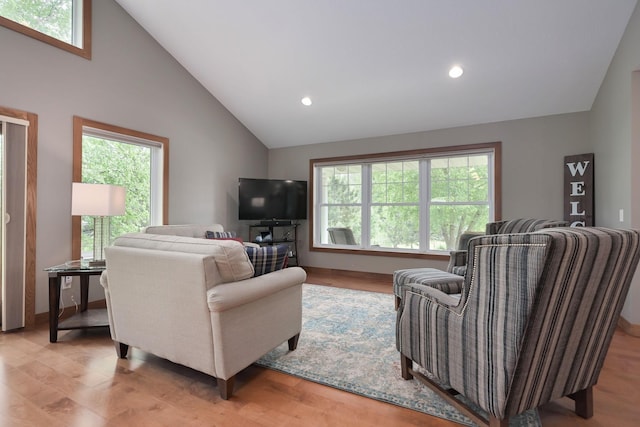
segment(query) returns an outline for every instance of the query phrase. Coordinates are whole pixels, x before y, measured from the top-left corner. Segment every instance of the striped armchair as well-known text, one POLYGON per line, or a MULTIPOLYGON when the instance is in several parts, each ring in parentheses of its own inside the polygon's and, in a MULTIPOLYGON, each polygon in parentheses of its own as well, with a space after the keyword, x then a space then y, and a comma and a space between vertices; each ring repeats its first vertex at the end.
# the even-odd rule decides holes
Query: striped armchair
POLYGON ((448 294, 460 294, 463 280, 460 276, 465 276, 467 269, 467 248, 471 239, 479 236, 488 235, 531 232, 545 228, 560 227, 569 225, 565 221, 530 219, 517 219, 505 221, 494 222, 486 224, 486 233, 474 232, 463 233, 458 242, 458 249, 450 252, 450 258, 446 273, 432 268, 414 268, 395 271, 393 275, 393 287, 395 298, 395 304, 396 310, 400 302, 400 287, 406 283, 419 283, 434 287, 448 294))
POLYGON ((431 286, 407 283, 401 287, 402 296, 397 319, 397 348, 401 354, 402 377, 407 380, 415 377, 435 391, 478 424, 506 427, 511 417, 565 395, 575 400, 575 412, 586 419, 593 415, 593 387, 596 383, 639 258, 640 233, 633 230, 595 228, 555 228, 522 234, 484 236, 472 240, 469 247, 470 263, 459 301, 431 286), (487 413, 487 417, 468 407, 454 397, 458 392, 487 413), (435 381, 413 368, 414 362, 432 375, 435 381))
MULTIPOLYGON (((547 228, 560 227, 564 227, 570 224, 565 221, 540 219, 522 218, 523 219, 506 220, 487 223, 486 228, 485 235, 524 233, 532 232, 547 228)), ((483 234, 476 232, 470 232, 468 233, 463 233, 459 240, 457 249, 450 252, 450 258, 447 271, 464 277, 467 269, 467 248, 469 240, 483 234)))

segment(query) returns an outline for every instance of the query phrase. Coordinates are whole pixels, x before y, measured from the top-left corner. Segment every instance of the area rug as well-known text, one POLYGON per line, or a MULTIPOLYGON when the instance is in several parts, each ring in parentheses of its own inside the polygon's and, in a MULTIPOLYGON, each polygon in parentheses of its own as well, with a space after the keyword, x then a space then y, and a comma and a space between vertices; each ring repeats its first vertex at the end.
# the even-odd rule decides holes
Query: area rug
MULTIPOLYGON (((395 313, 392 295, 306 284, 303 287, 303 326, 297 349, 289 353, 286 342, 257 361, 258 365, 366 397, 389 403, 469 426, 475 426, 473 422, 417 381, 404 381, 400 375, 400 359, 395 346, 395 313)), ((541 426, 536 410, 532 410, 511 419, 510 425, 520 427, 541 426)))

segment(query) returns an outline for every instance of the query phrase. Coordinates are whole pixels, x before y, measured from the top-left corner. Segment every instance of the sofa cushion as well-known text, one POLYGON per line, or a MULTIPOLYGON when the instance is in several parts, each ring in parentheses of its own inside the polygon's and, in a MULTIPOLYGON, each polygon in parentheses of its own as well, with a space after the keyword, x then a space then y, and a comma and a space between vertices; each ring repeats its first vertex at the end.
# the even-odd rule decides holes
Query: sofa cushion
POLYGON ((257 248, 253 247, 247 247, 245 248, 250 260, 253 265, 255 271, 254 276, 258 276, 282 269, 286 266, 287 256, 289 249, 288 245, 265 246, 257 248))
POLYGON ((396 270, 393 274, 393 282, 394 292, 396 296, 400 296, 400 290, 402 285, 416 283, 434 288, 446 294, 457 294, 461 292, 463 287, 464 279, 461 275, 454 274, 432 268, 413 268, 409 269, 396 270))
POLYGON ((205 225, 197 224, 179 224, 175 225, 167 225, 149 226, 145 228, 143 232, 150 234, 172 235, 188 237, 193 237, 204 238, 207 231, 211 231, 220 232, 224 231, 223 225, 217 224, 205 225))
POLYGON ((114 246, 123 246, 154 250, 194 253, 209 255, 213 255, 223 283, 247 279, 254 275, 254 269, 242 244, 232 240, 212 240, 171 235, 160 235, 141 233, 130 233, 119 237, 113 242, 114 246))

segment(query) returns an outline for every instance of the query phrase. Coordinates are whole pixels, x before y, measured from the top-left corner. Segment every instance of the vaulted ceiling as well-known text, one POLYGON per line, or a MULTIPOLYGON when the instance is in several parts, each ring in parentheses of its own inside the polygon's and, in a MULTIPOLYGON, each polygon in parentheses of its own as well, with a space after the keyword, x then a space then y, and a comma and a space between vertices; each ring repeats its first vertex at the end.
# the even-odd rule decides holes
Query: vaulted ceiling
POLYGON ((274 148, 412 132, 547 115, 590 110, 637 0, 192 0, 116 0, 119 4, 267 147, 274 148), (448 76, 449 68, 458 63, 465 73, 455 80, 448 76), (313 105, 304 106, 300 99, 309 96, 313 105))

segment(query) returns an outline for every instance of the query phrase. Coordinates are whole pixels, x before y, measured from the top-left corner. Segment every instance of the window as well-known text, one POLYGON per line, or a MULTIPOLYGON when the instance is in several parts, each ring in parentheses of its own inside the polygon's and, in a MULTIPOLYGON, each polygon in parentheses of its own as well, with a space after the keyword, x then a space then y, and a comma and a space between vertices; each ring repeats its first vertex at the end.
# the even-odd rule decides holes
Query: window
MULTIPOLYGON (((139 232, 143 227, 167 223, 168 180, 168 139, 75 117, 74 122, 74 182, 78 182, 119 185, 126 188, 126 213, 122 216, 110 218, 111 238, 130 232, 139 232)), ((74 218, 73 229, 73 259, 83 258, 92 253, 93 235, 93 222, 91 217, 74 218)))
POLYGON ((370 184, 371 190, 371 201, 370 206, 367 210, 370 214, 370 237, 369 242, 372 247, 403 249, 419 249, 419 234, 420 202, 419 181, 420 175, 419 170, 420 162, 416 160, 393 161, 378 162, 370 164, 371 174, 370 184))
POLYGON ((466 231, 484 231, 486 223, 499 216, 500 142, 437 149, 379 154, 370 156, 311 160, 314 215, 310 226, 313 241, 312 250, 349 250, 377 254, 442 255, 444 251, 455 249, 459 236, 466 231), (354 244, 336 243, 335 228, 352 230, 354 244))
MULTIPOLYGON (((361 185, 362 166, 357 164, 345 165, 326 166, 321 169, 320 178, 322 196, 320 197, 323 202, 318 205, 320 212, 316 215, 325 230, 329 227, 342 227, 351 228, 355 237, 360 235, 361 231, 362 208, 361 185)), ((323 243, 327 242, 327 235, 323 234, 323 243)))
POLYGON ((0 0, 0 25, 21 33, 88 59, 91 59, 91 0, 0 0))

